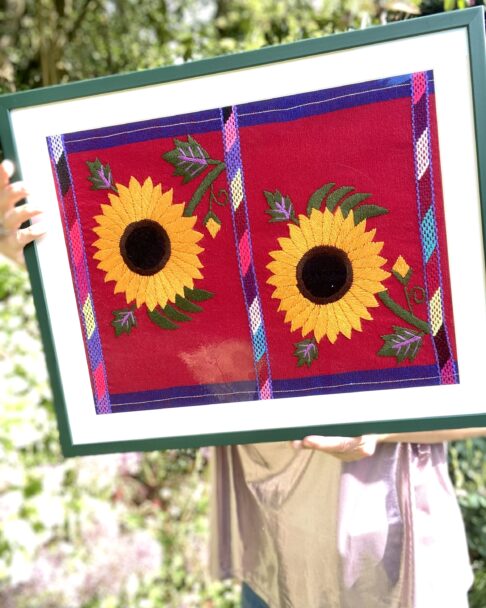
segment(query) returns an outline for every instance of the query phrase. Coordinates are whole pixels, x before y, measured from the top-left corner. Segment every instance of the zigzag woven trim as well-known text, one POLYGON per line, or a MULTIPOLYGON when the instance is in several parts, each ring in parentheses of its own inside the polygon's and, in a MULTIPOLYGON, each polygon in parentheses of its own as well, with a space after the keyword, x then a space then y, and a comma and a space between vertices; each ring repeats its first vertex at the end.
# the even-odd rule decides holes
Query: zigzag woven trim
POLYGON ((271 372, 264 321, 255 270, 252 250, 250 229, 245 192, 243 169, 241 158, 237 110, 234 106, 221 108, 222 131, 228 184, 229 188, 232 217, 238 263, 250 329, 259 399, 271 399, 273 395, 271 372))
POLYGON ((105 367, 95 311, 93 305, 92 293, 79 216, 77 210, 76 198, 72 183, 72 179, 62 136, 47 137, 49 151, 58 192, 65 233, 65 239, 67 243, 79 314, 88 358, 90 375, 97 414, 111 413, 111 408, 105 367))
POLYGON ((458 382, 458 371, 452 354, 444 310, 443 287, 440 252, 437 232, 430 124, 428 72, 420 72, 411 75, 412 126, 415 166, 417 201, 424 266, 425 283, 427 298, 428 318, 436 357, 436 361, 442 384, 453 384, 458 382))

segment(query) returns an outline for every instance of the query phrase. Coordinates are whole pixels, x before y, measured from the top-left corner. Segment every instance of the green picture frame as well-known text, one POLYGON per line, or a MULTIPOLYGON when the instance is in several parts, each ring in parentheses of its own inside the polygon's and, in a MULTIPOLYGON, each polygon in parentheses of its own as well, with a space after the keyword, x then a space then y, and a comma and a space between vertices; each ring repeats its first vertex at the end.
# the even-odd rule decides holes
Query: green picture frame
MULTIPOLYGON (((22 132, 22 124, 39 122, 36 111, 68 107, 70 102, 85 103, 91 110, 102 96, 145 91, 149 96, 152 87, 169 86, 186 80, 204 88, 210 77, 225 78, 230 75, 236 83, 241 75, 264 74, 278 66, 285 70, 296 62, 318 58, 349 62, 353 51, 353 61, 362 60, 365 72, 384 53, 396 53, 397 65, 403 65, 404 48, 409 50, 410 72, 428 69, 448 69, 439 57, 432 58, 432 48, 442 45, 458 44, 458 65, 452 68, 464 75, 464 107, 455 111, 466 113, 471 132, 467 149, 473 162, 469 181, 476 212, 466 219, 462 231, 474 226, 478 236, 473 238, 482 254, 476 262, 479 299, 484 298, 486 211, 486 114, 483 109, 486 102, 485 8, 472 8, 464 10, 341 34, 179 65, 0 96, 0 139, 5 155, 16 162, 18 178, 33 179, 29 172, 27 128, 22 132), (430 64, 415 48, 426 42, 431 50, 430 64)), ((457 392, 457 408, 450 404, 444 408, 426 409, 425 415, 383 415, 364 420, 348 420, 345 415, 340 421, 296 424, 294 416, 271 428, 265 421, 228 430, 221 426, 213 431, 192 429, 169 436, 150 427, 131 438, 127 430, 123 439, 116 439, 100 430, 94 441, 77 440, 72 416, 66 401, 66 379, 60 367, 59 350, 53 331, 53 307, 48 304, 45 265, 39 254, 39 245, 35 243, 27 247, 25 254, 50 376, 63 453, 67 456, 270 441, 291 440, 314 434, 355 436, 367 433, 399 432, 480 426, 486 426, 486 398, 478 393, 475 403, 469 403, 468 395, 474 395, 480 379, 475 375, 470 384, 467 372, 463 393, 461 383, 457 392)), ((414 393, 425 400, 442 400, 448 387, 427 387, 428 392, 414 393)), ((486 337, 486 308, 480 306, 475 325, 480 336, 486 337)), ((464 347, 465 363, 482 355, 470 344, 464 347)), ((439 112, 438 121, 444 132, 448 130, 447 122, 439 112)), ((467 303, 454 314, 466 315, 467 303)), ((32 137, 39 139, 46 134, 33 132, 32 137)), ((254 92, 255 100, 269 98, 254 92)), ((351 74, 348 83, 360 82, 351 74)), ((460 177, 447 178, 451 184, 460 177)), ((445 146, 452 148, 450 136, 445 146)), ((453 246, 448 256, 457 254, 453 246)), ((460 148, 450 154, 463 154, 460 148)), ((405 73, 400 66, 395 73, 405 73)), ((205 109, 198 107, 195 100, 194 110, 205 109)), ((451 204, 445 196, 445 207, 451 204)), ((37 184, 29 182, 32 190, 37 184)))

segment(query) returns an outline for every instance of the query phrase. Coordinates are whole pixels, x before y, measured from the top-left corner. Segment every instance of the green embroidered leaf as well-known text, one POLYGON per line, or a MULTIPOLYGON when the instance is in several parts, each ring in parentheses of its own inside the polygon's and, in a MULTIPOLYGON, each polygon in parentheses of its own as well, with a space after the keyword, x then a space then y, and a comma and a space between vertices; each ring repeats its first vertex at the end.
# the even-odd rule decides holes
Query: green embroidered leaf
POLYGON ((205 301, 214 297, 213 293, 205 290, 199 289, 190 289, 186 287, 185 290, 185 297, 189 300, 197 302, 205 301))
POLYGON ((190 321, 191 317, 187 316, 171 306, 172 305, 168 304, 163 308, 163 313, 170 319, 173 321, 177 321, 181 322, 190 321))
POLYGON ((181 295, 176 295, 176 297, 175 304, 182 310, 186 312, 201 312, 203 309, 199 306, 180 296, 181 295))
POLYGON ((293 205, 289 196, 283 196, 277 189, 274 194, 265 190, 264 193, 265 197, 270 208, 264 211, 271 216, 270 222, 286 222, 290 221, 297 222, 293 205))
POLYGON ((387 214, 388 210, 386 208, 375 205, 364 205, 359 207, 354 214, 355 226, 365 219, 382 215, 387 214))
POLYGON ((326 206, 331 213, 336 207, 341 200, 349 193, 356 188, 344 186, 339 188, 338 188, 331 193, 328 197, 326 201, 326 206))
POLYGON ((151 321, 160 327, 164 329, 173 330, 179 327, 174 323, 160 314, 155 308, 153 311, 147 310, 147 313, 151 321))
POLYGON ((398 363, 400 363, 407 359, 411 362, 415 359, 423 343, 423 338, 424 334, 413 329, 405 328, 397 326, 393 326, 395 333, 383 336, 384 344, 377 355, 395 357, 398 363))
POLYGON ((318 348, 316 343, 314 339, 306 339, 298 343, 294 344, 296 348, 294 352, 294 356, 298 358, 297 366, 300 367, 305 364, 309 367, 312 363, 318 356, 318 348))
POLYGON ((175 147, 167 153, 163 154, 163 158, 174 166, 175 170, 174 174, 178 176, 183 176, 183 184, 187 183, 202 173, 208 168, 210 159, 209 155, 206 151, 195 139, 188 135, 187 142, 174 138, 173 142, 175 147))
POLYGON ((88 179, 92 184, 92 190, 108 190, 110 189, 117 193, 109 164, 103 165, 97 157, 94 162, 86 161, 90 172, 88 179))
POLYGON ((371 196, 371 194, 367 193, 355 193, 347 198, 341 205, 341 211, 345 219, 349 214, 350 210, 357 206, 357 205, 371 196))
POLYGON ((321 210, 320 209, 325 198, 328 193, 335 185, 335 183, 327 183, 315 191, 311 196, 308 202, 306 212, 309 217, 313 209, 321 210))
POLYGON ((132 329, 137 326, 137 323, 133 306, 132 308, 128 309, 123 309, 117 310, 112 313, 115 318, 111 323, 115 330, 115 334, 117 337, 124 333, 130 334, 132 329))

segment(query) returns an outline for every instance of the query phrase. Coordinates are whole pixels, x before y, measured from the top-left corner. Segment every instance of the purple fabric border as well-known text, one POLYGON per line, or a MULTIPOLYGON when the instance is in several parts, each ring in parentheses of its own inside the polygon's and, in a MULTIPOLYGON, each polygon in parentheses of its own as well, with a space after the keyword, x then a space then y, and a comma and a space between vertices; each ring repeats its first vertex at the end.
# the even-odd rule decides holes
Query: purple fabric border
MULTIPOLYGON (((409 91, 410 74, 360 83, 239 105, 237 108, 240 119, 240 127, 274 122, 294 120, 301 118, 372 103, 408 97, 409 91)), ((67 154, 77 152, 106 148, 156 139, 164 137, 176 137, 220 130, 220 108, 204 111, 178 115, 169 117, 65 134, 64 139, 67 154)), ((429 92, 433 93, 433 74, 429 72, 429 92)))
MULTIPOLYGON (((428 365, 344 373, 325 376, 324 375, 297 379, 273 379, 273 398, 282 398, 313 395, 323 395, 344 392, 358 392, 396 388, 439 385, 441 382, 435 365, 428 365)), ((231 383, 176 387, 160 391, 149 391, 120 394, 109 394, 113 413, 140 410, 191 406, 254 400, 258 400, 258 391, 256 382, 235 382, 231 383)))

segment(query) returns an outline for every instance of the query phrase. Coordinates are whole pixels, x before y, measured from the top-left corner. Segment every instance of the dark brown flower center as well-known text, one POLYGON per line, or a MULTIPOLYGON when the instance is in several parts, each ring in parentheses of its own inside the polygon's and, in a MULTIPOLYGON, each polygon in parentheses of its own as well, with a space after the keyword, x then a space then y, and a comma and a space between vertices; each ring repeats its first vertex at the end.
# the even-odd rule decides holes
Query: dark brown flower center
POLYGON ((330 246, 317 246, 306 252, 297 265, 297 286, 304 297, 317 304, 327 304, 338 300, 344 296, 351 286, 353 277, 352 265, 346 253, 341 249, 330 246))
POLYGON ((170 256, 171 249, 170 240, 164 228, 157 222, 147 219, 146 219, 129 224, 126 228, 120 241, 120 251, 123 259, 128 267, 134 272, 140 275, 148 276, 153 275, 160 271, 166 264, 170 256))

